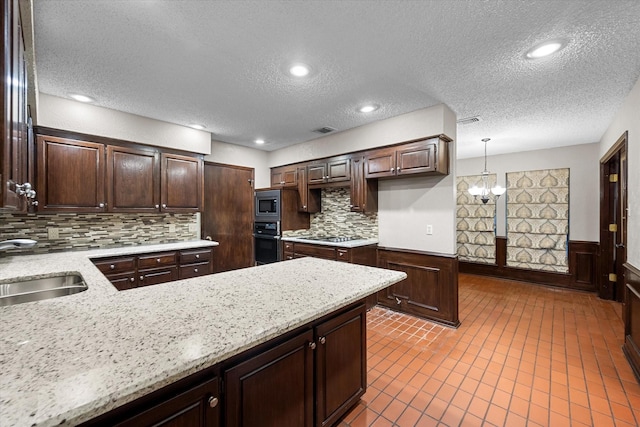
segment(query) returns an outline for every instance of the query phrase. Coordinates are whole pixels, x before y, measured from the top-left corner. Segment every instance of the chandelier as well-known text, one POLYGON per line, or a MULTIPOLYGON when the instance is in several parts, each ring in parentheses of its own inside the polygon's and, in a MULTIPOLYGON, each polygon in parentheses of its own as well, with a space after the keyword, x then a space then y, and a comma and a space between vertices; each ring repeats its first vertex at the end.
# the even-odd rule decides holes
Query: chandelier
POLYGON ((490 138, 485 138, 481 140, 485 143, 484 152, 484 169, 482 173, 481 186, 475 185, 468 189, 469 193, 474 196, 474 200, 479 196, 483 204, 485 204, 490 200, 489 196, 491 194, 495 195, 497 201, 498 197, 505 193, 506 189, 498 185, 490 188, 488 180, 489 180, 489 172, 487 169, 487 142, 490 141, 490 138))

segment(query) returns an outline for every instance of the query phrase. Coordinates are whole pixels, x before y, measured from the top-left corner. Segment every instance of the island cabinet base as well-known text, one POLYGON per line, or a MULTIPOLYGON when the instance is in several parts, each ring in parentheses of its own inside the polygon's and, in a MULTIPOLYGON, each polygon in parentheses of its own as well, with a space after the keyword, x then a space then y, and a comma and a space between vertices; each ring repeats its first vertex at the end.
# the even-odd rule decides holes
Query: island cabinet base
POLYGON ((362 300, 233 357, 227 360, 86 422, 83 426, 111 426, 216 427, 320 427, 336 425, 349 409, 355 405, 366 390, 366 309, 362 300))

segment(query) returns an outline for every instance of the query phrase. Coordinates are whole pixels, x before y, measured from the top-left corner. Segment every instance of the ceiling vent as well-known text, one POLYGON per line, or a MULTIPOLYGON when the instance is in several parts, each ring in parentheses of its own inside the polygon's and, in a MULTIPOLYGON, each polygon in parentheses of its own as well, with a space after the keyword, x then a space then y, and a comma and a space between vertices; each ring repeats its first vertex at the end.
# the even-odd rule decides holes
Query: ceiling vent
POLYGON ((313 132, 321 134, 325 134, 330 133, 335 131, 336 129, 329 127, 324 127, 320 128, 313 130, 313 132))
POLYGON ((470 117, 458 120, 457 119, 457 123, 463 125, 467 125, 479 122, 480 121, 480 117, 478 116, 473 116, 475 117, 470 117))

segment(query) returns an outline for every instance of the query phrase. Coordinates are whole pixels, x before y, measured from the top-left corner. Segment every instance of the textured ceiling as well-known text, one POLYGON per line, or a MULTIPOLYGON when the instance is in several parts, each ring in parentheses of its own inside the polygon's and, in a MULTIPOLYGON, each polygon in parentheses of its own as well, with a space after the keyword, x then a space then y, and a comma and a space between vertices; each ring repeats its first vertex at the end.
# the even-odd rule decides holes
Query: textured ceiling
POLYGON ((450 106, 459 119, 478 115, 481 122, 458 126, 458 158, 482 156, 482 138, 490 137, 489 154, 494 154, 599 141, 620 104, 640 75, 640 0, 442 1, 192 1, 34 0, 35 38, 39 88, 42 92, 63 97, 75 92, 94 97, 97 105, 179 124, 202 123, 216 140, 270 150, 321 137, 311 130, 328 125, 340 131, 440 103, 450 106), (564 49, 551 58, 534 61, 523 58, 526 51, 536 43, 558 37, 569 42, 564 49), (313 73, 303 80, 289 76, 286 71, 291 63, 300 61, 310 65, 313 73), (382 108, 367 115, 356 111, 365 103, 378 103, 382 108), (252 141, 262 137, 268 143, 258 147, 252 141))

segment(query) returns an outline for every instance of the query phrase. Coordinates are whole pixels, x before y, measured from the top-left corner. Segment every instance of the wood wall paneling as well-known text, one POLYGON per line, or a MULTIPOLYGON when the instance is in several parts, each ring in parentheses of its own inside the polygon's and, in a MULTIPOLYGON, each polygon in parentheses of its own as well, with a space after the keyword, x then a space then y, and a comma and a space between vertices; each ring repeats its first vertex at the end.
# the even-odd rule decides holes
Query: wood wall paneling
POLYGON ((624 307, 625 313, 625 338, 623 350, 639 382, 640 382, 640 269, 628 264, 625 264, 626 274, 626 284, 625 303, 624 307))

